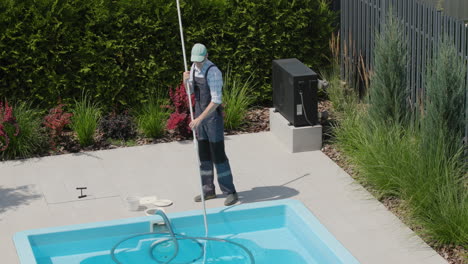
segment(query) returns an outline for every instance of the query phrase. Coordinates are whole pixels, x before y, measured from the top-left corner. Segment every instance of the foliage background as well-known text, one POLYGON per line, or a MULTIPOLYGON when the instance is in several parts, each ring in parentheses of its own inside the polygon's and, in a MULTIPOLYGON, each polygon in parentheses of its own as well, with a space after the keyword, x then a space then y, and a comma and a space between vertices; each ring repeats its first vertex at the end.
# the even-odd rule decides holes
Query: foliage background
MULTIPOLYGON (((146 102, 152 90, 176 85, 180 80, 183 66, 175 1, 155 0, 0 0, 0 98, 7 98, 12 101, 26 101, 43 109, 52 108, 61 99, 63 103, 71 103, 86 91, 93 100, 98 102, 106 109, 124 108, 146 102)), ((337 16, 329 8, 327 0, 260 0, 256 1, 240 0, 193 0, 181 2, 187 52, 189 56, 191 47, 196 41, 207 44, 210 58, 224 71, 230 63, 237 75, 248 76, 255 70, 254 80, 260 83, 259 88, 251 91, 257 103, 263 104, 271 100, 271 63, 273 59, 295 57, 314 69, 327 68, 329 64, 328 39, 333 31, 337 16)))

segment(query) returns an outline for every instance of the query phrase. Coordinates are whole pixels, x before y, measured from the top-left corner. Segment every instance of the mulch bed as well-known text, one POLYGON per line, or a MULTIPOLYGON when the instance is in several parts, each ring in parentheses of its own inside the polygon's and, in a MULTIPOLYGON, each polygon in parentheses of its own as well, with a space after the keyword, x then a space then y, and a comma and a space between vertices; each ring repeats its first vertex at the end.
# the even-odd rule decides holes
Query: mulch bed
POLYGON ((269 131, 269 108, 263 107, 254 108, 249 110, 246 116, 246 121, 239 129, 235 130, 226 130, 225 135, 234 135, 250 133, 256 133, 265 131, 269 131))
MULTIPOLYGON (((94 145, 87 147, 81 148, 73 132, 64 132, 59 144, 56 147, 56 151, 52 151, 47 155, 56 155, 86 151, 91 151, 112 149, 126 147, 126 143, 118 144, 112 144, 101 134, 96 137, 94 145)), ((264 131, 269 131, 269 107, 254 107, 247 112, 245 123, 239 128, 235 130, 226 130, 225 135, 234 135, 250 133, 256 133, 264 131)), ((143 145, 187 140, 191 138, 186 138, 174 133, 168 132, 161 138, 156 139, 144 138, 139 136, 134 140, 136 145, 143 145)))

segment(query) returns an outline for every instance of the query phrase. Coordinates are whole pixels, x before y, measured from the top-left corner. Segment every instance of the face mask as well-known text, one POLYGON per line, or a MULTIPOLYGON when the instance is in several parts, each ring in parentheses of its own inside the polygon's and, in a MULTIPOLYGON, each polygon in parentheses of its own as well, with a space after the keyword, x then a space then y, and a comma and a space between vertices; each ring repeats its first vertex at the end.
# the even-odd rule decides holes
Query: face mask
POLYGON ((198 69, 199 67, 200 71, 203 65, 206 61, 206 57, 202 62, 195 62, 195 64, 197 67, 198 69))

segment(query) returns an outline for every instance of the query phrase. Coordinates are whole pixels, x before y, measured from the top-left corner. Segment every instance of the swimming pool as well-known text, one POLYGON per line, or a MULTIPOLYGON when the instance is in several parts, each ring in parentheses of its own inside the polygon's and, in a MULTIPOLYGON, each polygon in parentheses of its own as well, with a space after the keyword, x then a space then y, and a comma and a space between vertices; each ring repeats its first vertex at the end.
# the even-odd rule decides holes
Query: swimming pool
MULTIPOLYGON (((251 252, 256 264, 304 263, 317 264, 355 264, 359 263, 324 227, 301 202, 294 200, 279 200, 212 209, 208 210, 209 236, 228 240, 240 245, 211 241, 191 240, 180 237, 179 254, 169 263, 225 263, 250 264, 249 255, 242 247, 251 252), (201 255, 201 248, 206 248, 206 254, 201 255)), ((161 223, 161 216, 147 216, 143 217, 51 228, 23 231, 14 235, 14 241, 21 264, 115 264, 110 252, 117 244, 115 256, 119 262, 126 264, 140 264, 165 263, 174 252, 174 245, 167 236, 149 233, 168 231, 161 223), (146 235, 134 236, 138 234, 146 235)), ((189 212, 173 213, 168 215, 175 233, 185 236, 204 237, 203 218, 200 211, 189 212)))

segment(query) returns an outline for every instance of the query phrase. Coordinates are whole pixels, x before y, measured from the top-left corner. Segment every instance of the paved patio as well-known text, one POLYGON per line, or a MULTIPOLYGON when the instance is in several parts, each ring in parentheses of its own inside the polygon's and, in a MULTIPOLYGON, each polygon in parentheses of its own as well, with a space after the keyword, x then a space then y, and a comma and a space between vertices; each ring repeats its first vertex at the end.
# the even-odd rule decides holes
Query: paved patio
MULTIPOLYGON (((201 204, 193 202, 192 197, 199 192, 199 182, 196 158, 192 142, 186 141, 93 152, 74 154, 0 163, 0 255, 4 264, 19 264, 12 238, 13 234, 23 230, 107 220, 145 215, 142 211, 133 213, 127 210, 124 199, 128 195, 156 195, 162 199, 170 199, 175 202, 166 212, 201 209, 201 204), (74 188, 86 186, 87 197, 78 201, 79 191, 74 188)), ((363 264, 442 264, 447 262, 425 244, 408 228, 331 160, 320 151, 293 154, 289 154, 270 132, 226 137, 226 147, 233 171, 236 185, 242 203, 291 198, 302 201, 331 233, 363 264)), ((224 198, 207 201, 208 208, 223 206, 224 198)))

